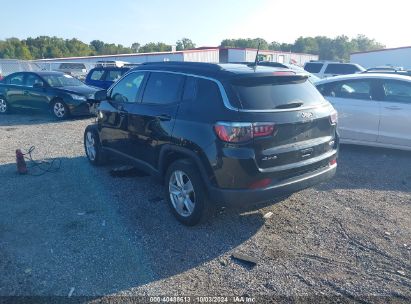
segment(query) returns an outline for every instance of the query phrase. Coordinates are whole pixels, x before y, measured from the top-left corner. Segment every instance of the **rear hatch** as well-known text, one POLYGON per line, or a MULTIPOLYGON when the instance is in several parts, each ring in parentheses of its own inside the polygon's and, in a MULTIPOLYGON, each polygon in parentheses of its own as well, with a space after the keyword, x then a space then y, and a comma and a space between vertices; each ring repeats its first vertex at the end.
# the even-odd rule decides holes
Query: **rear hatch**
POLYGON ((328 165, 330 157, 335 157, 336 112, 311 83, 307 80, 307 76, 284 72, 269 76, 238 77, 232 80, 227 85, 231 104, 239 109, 239 118, 241 122, 252 122, 252 140, 244 143, 244 145, 254 150, 255 158, 258 167, 261 172, 272 172, 281 179, 287 178, 302 174, 328 165))

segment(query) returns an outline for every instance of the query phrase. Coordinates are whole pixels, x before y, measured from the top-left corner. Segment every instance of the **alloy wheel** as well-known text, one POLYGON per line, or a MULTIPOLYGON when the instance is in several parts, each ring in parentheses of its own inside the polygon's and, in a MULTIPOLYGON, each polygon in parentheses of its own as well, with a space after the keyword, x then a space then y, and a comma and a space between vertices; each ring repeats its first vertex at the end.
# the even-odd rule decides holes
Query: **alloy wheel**
POLYGON ((53 110, 56 117, 61 118, 65 116, 65 106, 60 102, 56 102, 53 107, 53 110))
POLYGON ((171 174, 169 182, 169 193, 172 204, 178 214, 184 217, 189 217, 193 213, 195 206, 195 192, 191 181, 187 174, 180 170, 176 170, 171 174))
POLYGON ((0 99, 0 113, 5 113, 7 110, 7 104, 5 100, 4 99, 0 99))
POLYGON ((96 152, 94 134, 91 132, 87 132, 86 136, 86 140, 85 143, 87 155, 91 161, 94 161, 96 157, 96 152))

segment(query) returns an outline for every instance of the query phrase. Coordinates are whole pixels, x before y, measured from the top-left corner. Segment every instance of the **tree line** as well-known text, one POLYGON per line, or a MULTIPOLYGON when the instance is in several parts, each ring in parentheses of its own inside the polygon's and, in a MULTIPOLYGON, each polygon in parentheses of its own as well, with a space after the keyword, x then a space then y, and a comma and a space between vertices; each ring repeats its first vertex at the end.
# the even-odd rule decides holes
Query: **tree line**
MULTIPOLYGON (((87 44, 75 38, 71 39, 65 39, 56 37, 42 36, 35 38, 29 38, 21 40, 17 38, 9 38, 4 40, 0 40, 0 58, 9 59, 23 59, 27 60, 34 59, 67 57, 82 56, 123 54, 134 53, 145 53, 167 51, 172 51, 172 46, 162 42, 152 42, 142 45, 137 42, 128 47, 120 44, 106 43, 99 40, 94 40, 87 44)), ((323 36, 309 37, 300 37, 293 43, 268 42, 262 38, 232 39, 224 39, 221 43, 221 47, 252 48, 257 48, 259 45, 261 50, 272 50, 290 52, 306 53, 318 55, 321 60, 331 60, 348 61, 350 53, 360 51, 366 51, 384 48, 384 45, 363 35, 359 35, 351 39, 344 35, 333 38, 323 36)), ((195 49, 196 45, 190 38, 183 38, 175 43, 176 50, 195 49)))
POLYGON ((305 53, 318 55, 321 60, 328 60, 349 61, 351 53, 356 52, 368 51, 378 49, 385 48, 385 45, 378 42, 363 35, 359 35, 356 37, 351 39, 343 34, 334 38, 324 37, 326 36, 306 37, 299 37, 293 44, 274 42, 269 43, 265 40, 261 38, 249 39, 226 39, 221 42, 221 46, 225 47, 252 48, 258 48, 259 44, 261 50, 271 50, 288 52, 305 53))

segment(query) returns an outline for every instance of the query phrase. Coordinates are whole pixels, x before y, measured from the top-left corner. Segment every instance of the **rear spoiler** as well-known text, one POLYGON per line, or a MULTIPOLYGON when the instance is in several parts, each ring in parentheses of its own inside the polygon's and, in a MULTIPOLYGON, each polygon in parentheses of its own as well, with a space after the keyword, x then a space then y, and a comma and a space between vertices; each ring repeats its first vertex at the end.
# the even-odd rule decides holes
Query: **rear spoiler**
POLYGON ((240 75, 231 79, 230 83, 234 85, 251 86, 268 84, 283 83, 297 83, 306 81, 310 75, 303 73, 297 73, 293 71, 278 71, 271 73, 260 73, 240 75))

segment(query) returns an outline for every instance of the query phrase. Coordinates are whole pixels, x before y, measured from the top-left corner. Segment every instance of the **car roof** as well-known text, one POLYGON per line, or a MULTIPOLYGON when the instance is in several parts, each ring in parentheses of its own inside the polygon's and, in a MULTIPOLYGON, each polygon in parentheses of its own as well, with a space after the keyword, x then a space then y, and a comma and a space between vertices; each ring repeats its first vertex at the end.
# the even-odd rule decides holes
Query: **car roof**
POLYGON ((332 82, 336 81, 347 80, 368 79, 388 79, 401 80, 411 82, 411 77, 396 74, 378 73, 360 73, 356 74, 342 75, 319 80, 321 81, 316 82, 316 85, 332 82))
POLYGON ((283 72, 288 71, 293 72, 292 70, 283 68, 260 66, 257 65, 256 67, 244 64, 215 64, 209 63, 187 62, 155 62, 151 63, 144 63, 132 70, 157 70, 184 73, 213 78, 220 80, 223 80, 237 76, 265 76, 263 75, 272 76, 272 73, 279 71, 283 72))
POLYGON ((93 68, 89 71, 100 70, 127 70, 131 69, 130 67, 122 66, 123 67, 113 66, 98 66, 93 68))
POLYGON ((36 74, 40 76, 57 75, 68 75, 62 72, 54 71, 18 71, 20 72, 15 72, 9 75, 20 73, 24 73, 25 74, 29 73, 36 74))

